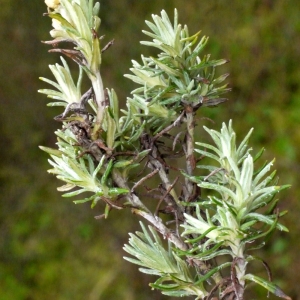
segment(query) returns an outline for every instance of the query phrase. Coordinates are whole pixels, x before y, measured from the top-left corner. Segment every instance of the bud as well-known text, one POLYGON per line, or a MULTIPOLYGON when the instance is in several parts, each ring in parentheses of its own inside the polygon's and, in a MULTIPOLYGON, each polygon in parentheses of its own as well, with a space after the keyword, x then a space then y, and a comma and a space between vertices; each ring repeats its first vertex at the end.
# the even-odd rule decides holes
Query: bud
POLYGON ((56 9, 60 4, 60 0, 45 0, 46 5, 50 8, 52 9, 56 9))

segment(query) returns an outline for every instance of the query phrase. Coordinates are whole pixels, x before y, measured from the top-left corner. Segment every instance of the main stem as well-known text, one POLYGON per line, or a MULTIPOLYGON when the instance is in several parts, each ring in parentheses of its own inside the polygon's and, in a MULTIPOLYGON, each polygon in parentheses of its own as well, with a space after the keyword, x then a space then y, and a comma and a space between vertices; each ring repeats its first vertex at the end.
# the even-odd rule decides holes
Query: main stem
MULTIPOLYGON (((195 167, 194 144, 194 113, 192 107, 187 107, 186 110, 186 126, 187 130, 186 135, 185 152, 186 160, 186 172, 189 176, 193 176, 194 171, 195 167)), ((185 179, 185 186, 186 190, 184 192, 184 199, 186 202, 190 202, 192 200, 195 187, 195 185, 190 179, 186 178, 185 179)))
POLYGON ((247 261, 245 260, 244 253, 244 246, 241 244, 240 239, 236 239, 232 244, 231 248, 234 256, 233 259, 233 264, 235 269, 236 277, 235 279, 232 273, 231 275, 233 284, 235 287, 235 292, 238 300, 242 300, 244 295, 245 283, 244 277, 246 272, 247 261), (240 286, 236 286, 234 282, 235 282, 236 279, 239 285, 240 286))
POLYGON ((95 76, 89 79, 91 79, 93 90, 94 90, 95 100, 97 104, 97 113, 96 120, 92 133, 92 139, 97 141, 98 137, 98 133, 101 127, 102 121, 103 123, 105 104, 105 97, 102 79, 101 76, 100 71, 98 71, 95 76))
MULTIPOLYGON (((186 113, 187 130, 186 141, 186 166, 188 175, 192 176, 193 175, 193 171, 195 167, 194 146, 194 115, 193 111, 186 113)), ((193 183, 188 179, 186 179, 186 183, 189 193, 191 193, 193 189, 193 183)))
MULTIPOLYGON (((195 132, 194 130, 195 126, 194 113, 192 107, 186 107, 186 125, 187 129, 186 138, 186 147, 185 151, 186 161, 186 171, 188 175, 192 176, 194 175, 194 171, 196 164, 196 160, 194 154, 194 136, 195 132)), ((195 197, 198 195, 194 195, 195 191, 195 184, 187 178, 185 178, 185 185, 186 189, 184 197, 185 201, 189 202, 193 200, 193 197, 195 197)), ((216 272, 212 277, 216 283, 222 282, 222 277, 220 272, 216 272)), ((206 273, 208 270, 208 266, 199 260, 198 262, 203 268, 206 273)))

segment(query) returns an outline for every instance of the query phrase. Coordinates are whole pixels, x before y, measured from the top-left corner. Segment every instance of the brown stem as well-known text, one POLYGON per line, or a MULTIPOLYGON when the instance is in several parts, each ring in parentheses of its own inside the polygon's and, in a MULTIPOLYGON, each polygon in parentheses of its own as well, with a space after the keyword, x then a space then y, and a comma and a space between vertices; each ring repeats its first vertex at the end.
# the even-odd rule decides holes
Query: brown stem
POLYGON ((133 193, 136 188, 140 185, 146 180, 152 177, 157 173, 160 171, 157 169, 156 169, 154 170, 150 173, 146 175, 146 176, 142 178, 137 182, 134 185, 131 189, 131 193, 133 193))
POLYGON ((150 222, 156 229, 156 230, 162 234, 164 238, 168 239, 171 242, 178 248, 182 250, 186 250, 188 249, 187 245, 183 242, 181 238, 174 233, 168 228, 164 225, 162 221, 159 217, 138 209, 132 209, 132 212, 136 214, 141 216, 150 222))
MULTIPOLYGON (((189 176, 193 176, 196 163, 194 152, 194 114, 193 110, 188 107, 186 109, 186 126, 187 130, 186 134, 185 143, 184 149, 186 158, 186 172, 189 176)), ((186 202, 190 202, 194 197, 193 198, 195 187, 195 183, 193 183, 190 179, 186 178, 185 178, 185 189, 183 190, 184 194, 184 199, 186 202)))
POLYGON ((159 210, 159 208, 162 202, 165 198, 170 192, 173 189, 179 178, 178 175, 175 180, 170 187, 169 187, 161 198, 158 204, 157 205, 155 212, 155 215, 157 215, 159 210))

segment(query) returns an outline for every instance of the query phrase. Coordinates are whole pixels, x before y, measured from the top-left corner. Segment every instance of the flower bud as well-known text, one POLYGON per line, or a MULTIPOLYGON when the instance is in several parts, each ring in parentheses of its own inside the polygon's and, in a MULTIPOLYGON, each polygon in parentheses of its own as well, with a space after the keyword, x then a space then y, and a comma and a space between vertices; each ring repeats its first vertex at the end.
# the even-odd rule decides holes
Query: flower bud
POLYGON ((60 0, 45 0, 46 5, 50 8, 52 9, 56 9, 60 4, 60 0))

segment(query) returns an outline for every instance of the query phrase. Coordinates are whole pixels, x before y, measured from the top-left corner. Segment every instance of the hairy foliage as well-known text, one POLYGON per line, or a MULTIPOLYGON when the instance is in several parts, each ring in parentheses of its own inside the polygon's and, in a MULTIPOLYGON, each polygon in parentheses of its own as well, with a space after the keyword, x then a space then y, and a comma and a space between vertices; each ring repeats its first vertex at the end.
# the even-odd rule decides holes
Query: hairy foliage
POLYGON ((190 36, 187 26, 179 25, 176 9, 173 24, 164 10, 160 16, 152 15, 153 22, 145 21, 151 31, 143 31, 154 40, 141 42, 147 46, 154 47, 162 51, 155 57, 142 57, 142 65, 133 60, 132 75, 125 76, 141 86, 132 91, 126 102, 127 109, 119 110, 119 100, 114 90, 104 89, 100 69, 102 53, 112 45, 112 41, 100 49, 100 38, 97 33, 100 23, 98 13, 100 6, 91 0, 61 0, 48 4, 48 14, 53 20, 52 40, 45 43, 58 47, 63 42, 72 45, 67 49, 57 48, 50 51, 62 53, 79 65, 79 78, 75 86, 67 63, 62 59, 62 65, 49 66, 57 82, 44 78, 42 80, 52 85, 56 90, 43 89, 39 92, 59 101, 49 104, 64 107, 64 112, 54 118, 62 124, 62 129, 57 131, 59 150, 41 147, 51 155, 50 165, 54 168, 48 171, 67 184, 58 189, 67 197, 77 196, 82 193, 92 193, 90 197, 73 201, 77 204, 92 200, 92 208, 99 202, 106 204, 103 216, 107 218, 112 209, 132 208, 132 212, 143 217, 153 225, 149 227, 152 237, 142 224, 143 233, 130 234, 129 245, 125 245, 124 250, 136 257, 126 259, 143 267, 140 271, 160 277, 151 287, 161 290, 165 295, 180 297, 192 295, 201 300, 216 294, 221 299, 243 299, 248 280, 257 283, 281 298, 290 299, 272 282, 247 272, 247 263, 258 259, 248 253, 248 244, 264 238, 276 229, 288 231, 277 219, 287 213, 274 210, 277 201, 273 196, 289 186, 276 186, 275 172, 269 174, 273 161, 256 170, 253 163, 263 152, 253 159, 247 146, 251 131, 237 148, 231 121, 218 132, 204 127, 211 137, 215 145, 195 141, 195 117, 200 108, 207 106, 215 106, 228 100, 220 96, 229 90, 224 82, 228 73, 215 78, 215 71, 218 66, 225 64, 227 60, 210 60, 210 54, 201 56, 208 39, 204 36, 198 41, 200 32, 190 36), (154 212, 150 209, 139 188, 153 177, 158 177, 161 183, 152 189, 145 186, 149 196, 159 201, 154 212), (184 156, 186 163, 184 170, 172 167, 170 159, 184 156), (84 71, 90 82, 90 89, 81 94, 81 82, 84 71), (156 230, 169 241, 169 248, 165 250, 156 230), (220 270, 229 267, 230 278, 222 278, 220 270), (227 261, 217 265, 214 259, 225 254, 227 261), (204 156, 214 161, 205 167, 200 160, 204 156), (200 169, 208 170, 208 174, 198 177, 196 165, 200 169), (165 222, 158 214, 171 215, 171 221, 165 222), (206 198, 202 198, 201 190, 213 191, 206 198), (215 283, 210 289, 204 282, 215 283), (196 150, 195 145, 202 147, 196 150))

